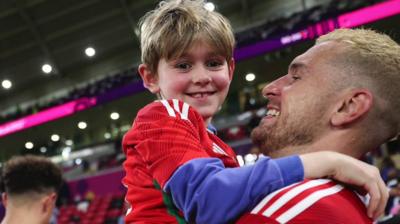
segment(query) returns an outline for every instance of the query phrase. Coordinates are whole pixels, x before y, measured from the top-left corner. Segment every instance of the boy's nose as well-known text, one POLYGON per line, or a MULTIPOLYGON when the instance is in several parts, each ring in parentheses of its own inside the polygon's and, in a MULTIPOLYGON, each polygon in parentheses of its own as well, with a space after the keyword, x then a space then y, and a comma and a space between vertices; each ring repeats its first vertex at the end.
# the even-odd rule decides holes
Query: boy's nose
POLYGON ((192 79, 195 84, 204 85, 210 83, 212 79, 211 77, 205 69, 199 69, 198 71, 193 74, 192 79))

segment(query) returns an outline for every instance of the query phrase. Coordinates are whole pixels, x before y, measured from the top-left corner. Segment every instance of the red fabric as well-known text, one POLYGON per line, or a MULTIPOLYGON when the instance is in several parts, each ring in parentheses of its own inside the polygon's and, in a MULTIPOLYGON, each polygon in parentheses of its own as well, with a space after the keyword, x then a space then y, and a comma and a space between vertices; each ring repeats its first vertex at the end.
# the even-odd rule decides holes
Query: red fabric
MULTIPOLYGON (((176 169, 183 164, 188 161, 195 158, 201 158, 216 157, 221 159, 226 167, 237 167, 236 155, 232 149, 213 134, 207 131, 202 118, 195 110, 189 107, 187 119, 182 114, 183 103, 179 102, 179 110, 174 109, 173 114, 176 116, 171 116, 164 105, 159 101, 148 105, 139 111, 132 128, 124 137, 123 142, 123 148, 127 158, 124 164, 126 175, 123 180, 123 184, 128 188, 127 192, 126 199, 132 206, 132 210, 125 219, 126 223, 150 223, 176 223, 176 219, 168 213, 164 204, 161 190, 155 188, 154 183, 154 179, 162 188, 176 169), (215 143, 227 154, 225 155, 213 151, 213 144, 215 143)), ((168 103, 173 109, 173 102, 169 99, 168 103)))
MULTIPOLYGON (((316 223, 333 224, 361 224, 366 223, 371 224, 372 220, 367 215, 365 206, 356 193, 348 189, 344 188, 337 192, 321 198, 313 203, 311 206, 302 211, 287 222, 285 223, 292 224, 316 223)), ((288 192, 294 193, 292 190, 300 187, 309 181, 306 181, 288 187, 282 190, 268 201, 260 210, 245 214, 238 220, 237 224, 256 223, 280 223, 278 217, 287 212, 291 214, 290 210, 300 203, 307 201, 306 198, 310 199, 309 196, 319 194, 323 191, 325 191, 338 184, 332 181, 327 183, 313 187, 297 193, 292 197, 288 197, 288 192), (265 214, 265 211, 274 207, 275 205, 279 208, 271 213, 273 214, 265 214), (283 204, 281 206, 277 206, 277 200, 283 200, 283 204)))
POLYGON ((279 224, 278 222, 268 217, 260 215, 247 213, 248 214, 243 215, 237 223, 238 224, 279 224))

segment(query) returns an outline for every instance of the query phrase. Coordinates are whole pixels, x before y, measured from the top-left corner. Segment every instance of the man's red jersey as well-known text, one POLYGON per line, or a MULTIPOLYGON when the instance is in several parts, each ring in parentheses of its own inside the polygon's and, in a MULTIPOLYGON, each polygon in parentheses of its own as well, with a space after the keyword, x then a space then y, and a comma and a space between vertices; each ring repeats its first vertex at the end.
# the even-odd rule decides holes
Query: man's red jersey
POLYGON ((367 215, 366 207, 359 197, 354 191, 347 189, 343 186, 331 180, 325 179, 320 179, 316 180, 306 180, 278 190, 265 197, 251 212, 246 214, 239 219, 238 224, 277 224, 281 223, 296 224, 316 223, 333 224, 355 224, 372 223, 372 221, 367 215))

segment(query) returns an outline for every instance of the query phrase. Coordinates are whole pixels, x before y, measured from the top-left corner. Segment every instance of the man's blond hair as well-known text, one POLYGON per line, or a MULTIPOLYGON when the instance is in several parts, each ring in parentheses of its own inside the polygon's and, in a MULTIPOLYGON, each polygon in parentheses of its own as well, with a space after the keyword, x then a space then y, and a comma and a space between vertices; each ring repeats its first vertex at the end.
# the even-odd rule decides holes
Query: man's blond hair
POLYGON ((379 119, 383 119, 391 131, 400 131, 400 46, 388 36, 372 30, 364 29, 339 29, 318 38, 316 44, 331 41, 339 42, 344 44, 345 48, 344 52, 339 57, 335 58, 333 63, 340 62, 334 66, 341 66, 341 68, 348 69, 347 77, 342 77, 343 84, 349 86, 351 85, 370 89, 373 93, 375 97, 374 112, 379 119))
POLYGON ((215 50, 217 54, 224 56, 229 61, 233 56, 233 52, 235 41, 231 26, 228 20, 223 16, 217 12, 206 10, 204 6, 205 2, 202 0, 170 0, 160 2, 157 8, 147 13, 140 21, 141 41, 141 55, 142 63, 147 64, 150 70, 153 74, 157 74, 157 69, 158 63, 161 58, 168 60, 179 57, 192 46, 195 41, 204 41, 208 44, 215 50))

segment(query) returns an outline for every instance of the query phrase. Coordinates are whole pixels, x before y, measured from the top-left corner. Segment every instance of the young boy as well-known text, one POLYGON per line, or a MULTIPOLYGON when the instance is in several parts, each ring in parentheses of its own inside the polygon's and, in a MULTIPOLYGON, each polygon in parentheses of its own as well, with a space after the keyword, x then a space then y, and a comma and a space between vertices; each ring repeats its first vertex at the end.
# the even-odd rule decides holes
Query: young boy
MULTIPOLYGON (((363 175, 357 173, 362 169, 367 169, 378 174, 377 169, 337 153, 325 152, 287 157, 274 160, 267 158, 260 159, 255 165, 239 168, 235 154, 231 148, 220 140, 211 129, 207 129, 213 116, 219 109, 227 94, 234 70, 233 50, 234 46, 234 37, 229 23, 220 13, 207 11, 202 0, 172 0, 160 3, 157 9, 146 14, 141 23, 141 33, 142 63, 139 67, 139 72, 147 89, 158 95, 161 100, 151 103, 139 111, 131 129, 123 138, 123 146, 127 159, 124 166, 126 173, 123 183, 128 188, 126 198, 131 206, 126 217, 126 223, 227 223, 254 206, 265 195, 275 190, 307 178, 315 178, 329 175, 334 178, 358 185, 371 184, 380 185, 379 190, 371 191, 372 197, 385 200, 385 196, 374 197, 383 191, 384 185, 380 179, 373 183, 365 183, 363 175)), ((378 206, 374 203, 372 209, 378 206)))

